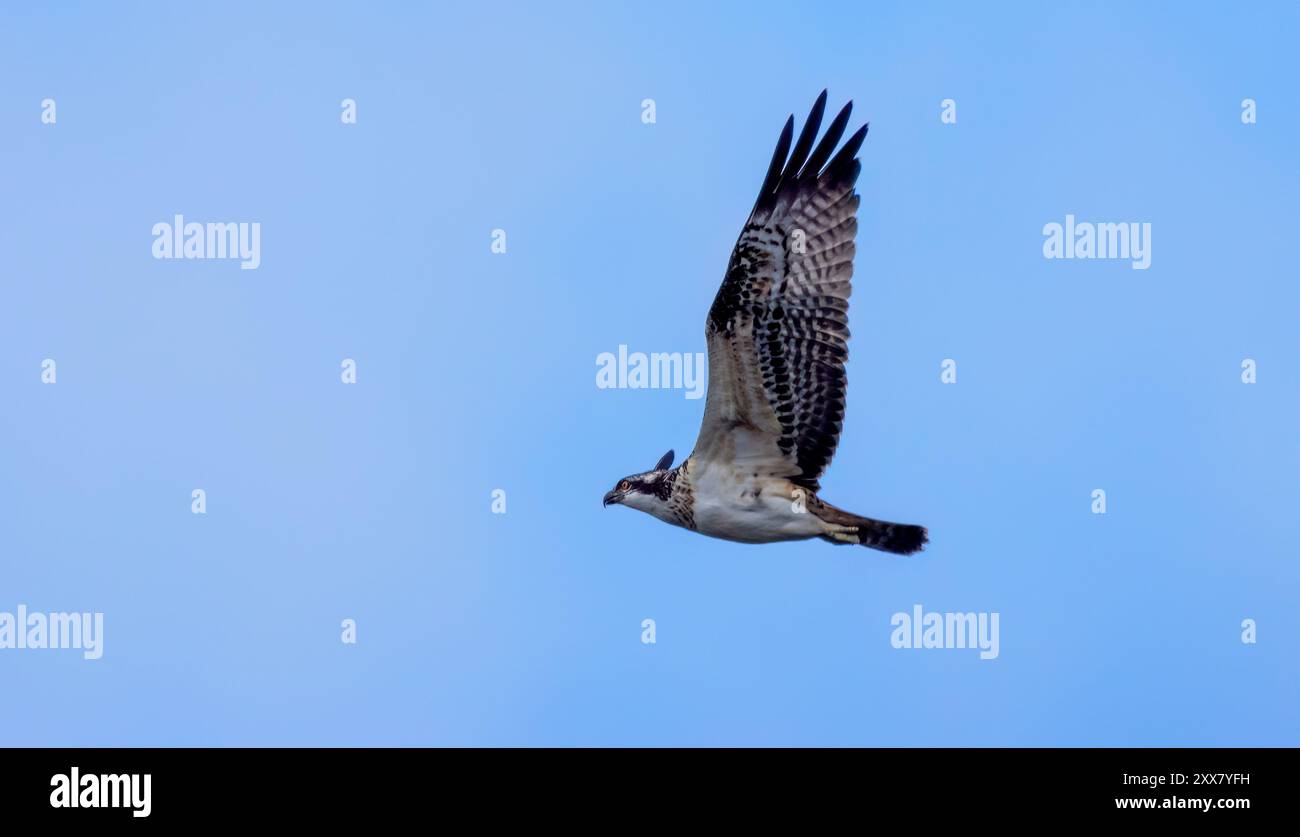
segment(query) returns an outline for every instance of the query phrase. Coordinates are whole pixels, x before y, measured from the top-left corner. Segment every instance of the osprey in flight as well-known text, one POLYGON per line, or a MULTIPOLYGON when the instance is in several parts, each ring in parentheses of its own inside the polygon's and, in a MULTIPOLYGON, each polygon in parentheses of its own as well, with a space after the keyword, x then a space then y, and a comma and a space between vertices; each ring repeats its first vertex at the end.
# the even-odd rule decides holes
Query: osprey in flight
POLYGON ((846 512, 817 497, 819 479, 833 457, 842 427, 845 408, 848 303, 859 199, 853 188, 862 167, 855 157, 868 131, 863 124, 832 157, 849 121, 851 102, 840 111, 814 149, 826 102, 826 91, 821 92, 792 151, 793 116, 786 122, 755 204, 737 242, 706 323, 709 377, 705 414, 693 454, 675 469, 671 449, 651 471, 626 477, 604 496, 604 505, 622 504, 702 534, 750 544, 819 537, 836 544, 858 544, 893 553, 911 554, 925 547, 928 532, 920 526, 886 522, 846 512))

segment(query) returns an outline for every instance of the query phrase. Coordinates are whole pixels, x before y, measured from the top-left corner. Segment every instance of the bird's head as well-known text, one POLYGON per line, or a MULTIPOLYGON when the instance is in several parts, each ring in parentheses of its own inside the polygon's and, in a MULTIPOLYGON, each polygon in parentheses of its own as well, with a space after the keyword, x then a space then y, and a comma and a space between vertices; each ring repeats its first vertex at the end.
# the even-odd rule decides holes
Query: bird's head
POLYGON ((615 487, 604 495, 603 505, 620 504, 653 514, 660 510, 666 509, 666 487, 664 481, 668 478, 674 457, 674 451, 669 450, 650 471, 627 476, 620 480, 615 487))

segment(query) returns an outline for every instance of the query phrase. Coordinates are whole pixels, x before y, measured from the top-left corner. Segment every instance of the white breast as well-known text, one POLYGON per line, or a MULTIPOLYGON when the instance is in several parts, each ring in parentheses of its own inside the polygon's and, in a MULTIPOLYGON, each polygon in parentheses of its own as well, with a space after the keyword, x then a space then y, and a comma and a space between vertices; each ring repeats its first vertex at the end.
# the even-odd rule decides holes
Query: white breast
POLYGON ((809 538, 820 534, 824 531, 821 522, 807 510, 801 499, 807 492, 785 479, 756 475, 725 465, 693 463, 690 475, 693 497, 694 521, 700 533, 720 538, 750 543, 758 543, 809 538))

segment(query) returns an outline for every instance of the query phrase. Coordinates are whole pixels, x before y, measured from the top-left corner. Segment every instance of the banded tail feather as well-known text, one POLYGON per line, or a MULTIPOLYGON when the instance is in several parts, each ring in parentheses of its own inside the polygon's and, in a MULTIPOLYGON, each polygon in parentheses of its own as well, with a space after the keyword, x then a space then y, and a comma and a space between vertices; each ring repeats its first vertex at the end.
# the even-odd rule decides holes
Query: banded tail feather
POLYGON ((824 521, 839 526, 848 527, 857 531, 833 536, 823 535, 821 539, 838 544, 854 543, 893 554, 909 555, 923 550, 928 541, 928 532, 924 526, 896 523, 855 515, 820 501, 816 511, 817 516, 824 521))

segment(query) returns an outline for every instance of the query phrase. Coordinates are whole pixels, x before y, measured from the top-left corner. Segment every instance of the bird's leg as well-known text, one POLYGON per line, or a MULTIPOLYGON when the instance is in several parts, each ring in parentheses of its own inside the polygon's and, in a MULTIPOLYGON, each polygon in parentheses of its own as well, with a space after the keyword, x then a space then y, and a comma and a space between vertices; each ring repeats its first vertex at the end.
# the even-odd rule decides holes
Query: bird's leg
POLYGON ((857 537, 858 527, 844 526, 828 523, 825 534, 829 537, 839 542, 855 544, 859 543, 859 538, 857 537))

